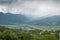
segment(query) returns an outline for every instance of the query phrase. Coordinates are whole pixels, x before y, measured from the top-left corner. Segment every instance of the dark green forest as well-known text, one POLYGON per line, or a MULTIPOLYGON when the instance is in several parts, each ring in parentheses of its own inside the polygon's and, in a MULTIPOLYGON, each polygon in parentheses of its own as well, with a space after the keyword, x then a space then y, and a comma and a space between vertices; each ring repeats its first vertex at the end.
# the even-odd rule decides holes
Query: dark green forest
POLYGON ((58 34, 59 30, 55 31, 51 30, 50 31, 46 30, 45 31, 41 30, 36 30, 38 29, 34 30, 28 30, 16 29, 10 29, 3 26, 0 26, 0 40, 58 40, 59 39, 59 35, 58 34))

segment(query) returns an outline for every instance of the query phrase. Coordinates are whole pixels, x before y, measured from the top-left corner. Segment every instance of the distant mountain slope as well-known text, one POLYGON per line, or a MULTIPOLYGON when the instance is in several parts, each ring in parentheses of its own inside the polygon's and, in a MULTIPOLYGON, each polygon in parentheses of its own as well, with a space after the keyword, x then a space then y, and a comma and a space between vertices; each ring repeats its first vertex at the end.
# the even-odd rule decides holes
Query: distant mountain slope
POLYGON ((50 26, 56 26, 54 25, 59 26, 60 26, 60 15, 56 15, 56 16, 47 17, 45 18, 39 19, 31 23, 34 24, 39 25, 50 26))
POLYGON ((3 14, 5 13, 0 12, 0 24, 19 24, 26 23, 28 19, 25 15, 19 14, 13 14, 9 13, 3 14))
POLYGON ((32 21, 31 19, 33 19, 26 16, 27 15, 17 14, 13 14, 9 13, 3 14, 5 13, 0 12, 0 24, 9 24, 7 25, 12 24, 30 24, 37 25, 50 26, 60 26, 60 15, 58 15, 47 17, 43 17, 32 21), (31 20, 31 21, 30 22, 30 20, 31 20))

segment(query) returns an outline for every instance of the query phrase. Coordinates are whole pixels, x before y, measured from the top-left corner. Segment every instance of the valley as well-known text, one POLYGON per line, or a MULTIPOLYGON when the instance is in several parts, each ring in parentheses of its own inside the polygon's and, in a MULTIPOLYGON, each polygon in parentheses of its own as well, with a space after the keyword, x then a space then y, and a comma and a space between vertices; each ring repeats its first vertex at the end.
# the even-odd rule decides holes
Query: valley
POLYGON ((15 25, 0 25, 0 26, 4 26, 11 29, 17 29, 28 30, 36 30, 34 29, 41 30, 60 30, 60 26, 46 26, 34 25, 23 24, 17 25, 19 24, 15 25))

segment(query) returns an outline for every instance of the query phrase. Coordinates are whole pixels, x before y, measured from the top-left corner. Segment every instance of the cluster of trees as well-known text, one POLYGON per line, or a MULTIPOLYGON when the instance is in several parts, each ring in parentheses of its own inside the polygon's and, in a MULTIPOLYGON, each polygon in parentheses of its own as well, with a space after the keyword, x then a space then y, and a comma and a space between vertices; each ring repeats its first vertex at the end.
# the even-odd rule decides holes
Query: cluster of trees
POLYGON ((37 30, 27 30, 15 29, 9 29, 2 26, 0 26, 0 40, 58 40, 58 38, 57 31, 49 31, 45 30, 47 31, 37 30))

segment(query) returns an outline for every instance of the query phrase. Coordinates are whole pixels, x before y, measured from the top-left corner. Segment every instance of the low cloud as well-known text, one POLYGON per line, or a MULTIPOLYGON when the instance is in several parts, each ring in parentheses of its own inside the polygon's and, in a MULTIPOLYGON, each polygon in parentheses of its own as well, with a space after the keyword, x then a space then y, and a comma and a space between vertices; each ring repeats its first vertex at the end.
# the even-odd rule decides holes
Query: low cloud
POLYGON ((4 12, 8 12, 16 14, 22 14, 35 16, 45 16, 49 14, 55 15, 59 15, 60 13, 59 9, 60 11, 60 0, 0 0, 0 11, 4 12))

